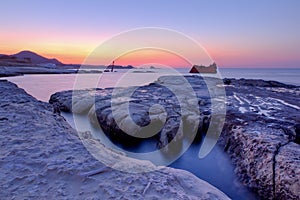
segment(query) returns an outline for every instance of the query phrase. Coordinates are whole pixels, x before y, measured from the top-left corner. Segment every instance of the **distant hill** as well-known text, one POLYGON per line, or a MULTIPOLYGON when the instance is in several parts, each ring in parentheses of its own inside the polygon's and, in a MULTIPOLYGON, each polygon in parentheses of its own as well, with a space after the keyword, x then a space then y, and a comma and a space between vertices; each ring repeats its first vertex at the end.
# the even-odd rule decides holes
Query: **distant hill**
POLYGON ((21 52, 11 55, 0 54, 0 63, 5 64, 14 64, 33 65, 65 65, 56 59, 49 59, 38 54, 30 51, 21 51, 21 52))
POLYGON ((26 59, 30 60, 32 64, 45 64, 50 63, 58 65, 62 65, 64 63, 62 63, 56 59, 49 59, 35 53, 30 51, 22 51, 18 53, 13 55, 11 55, 15 57, 19 60, 26 60, 26 59))
MULTIPOLYGON (((104 68, 111 69, 112 65, 105 66, 103 65, 86 65, 82 66, 81 64, 65 64, 54 58, 50 59, 42 56, 36 53, 31 51, 26 50, 15 54, 10 55, 0 54, 0 66, 22 66, 33 67, 31 66, 42 67, 53 68, 58 66, 61 68, 68 69, 68 68, 72 69, 87 68, 104 68)), ((133 69, 134 67, 130 65, 124 66, 118 65, 114 65, 113 68, 116 69, 133 69)))

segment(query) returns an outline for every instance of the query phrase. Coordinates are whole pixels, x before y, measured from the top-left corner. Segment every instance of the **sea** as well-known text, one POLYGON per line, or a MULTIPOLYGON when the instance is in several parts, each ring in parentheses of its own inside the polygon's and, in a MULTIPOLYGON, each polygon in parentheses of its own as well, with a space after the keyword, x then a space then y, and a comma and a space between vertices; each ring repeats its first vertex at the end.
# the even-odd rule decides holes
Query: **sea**
POLYGON ((287 84, 295 85, 300 86, 300 67, 298 68, 219 68, 220 73, 223 78, 235 78, 239 79, 241 78, 250 79, 254 79, 271 80, 281 82, 287 84))
MULTIPOLYGON (((0 79, 6 79, 17 84, 20 87, 26 90, 30 94, 39 100, 47 102, 52 94, 59 91, 74 89, 74 84, 78 78, 75 74, 38 74, 36 75, 29 75, 10 77, 5 77, 0 79)), ((125 77, 122 85, 116 85, 119 86, 126 86, 147 84, 156 80, 160 76, 169 74, 171 70, 151 69, 142 69, 138 70, 133 70, 132 73, 127 73, 129 70, 119 70, 113 73, 91 74, 80 74, 81 79, 85 80, 83 84, 77 84, 75 89, 82 89, 94 87, 106 88, 107 87, 115 87, 117 80, 120 80, 120 77, 125 77)), ((232 78, 241 79, 239 78, 254 79, 271 80, 293 85, 300 86, 300 67, 298 68, 263 68, 265 69, 257 68, 218 68, 220 78, 232 78)), ((179 73, 184 75, 188 75, 189 69, 187 68, 177 68, 175 73, 179 73)))
MULTIPOLYGON (((14 83, 39 100, 47 102, 52 94, 59 91, 100 87, 100 88, 134 86, 147 84, 156 80, 160 76, 173 74, 169 70, 159 69, 135 69, 129 73, 128 70, 119 70, 112 72, 97 74, 82 74, 78 75, 72 74, 49 74, 29 75, 1 78, 6 79, 14 83)), ((213 185, 222 191, 232 199, 258 199, 255 193, 246 188, 243 184, 239 182, 234 172, 234 168, 228 156, 224 153, 220 147, 216 145, 210 153, 204 158, 200 160, 198 156, 200 144, 195 144, 190 146, 186 152, 174 162, 168 165, 172 167, 186 170, 213 185)), ((265 69, 257 68, 218 68, 219 72, 218 76, 224 78, 235 78, 258 79, 278 81, 287 84, 300 86, 300 68, 290 69, 273 69, 269 68, 265 69)), ((79 116, 84 124, 83 128, 92 131, 94 135, 99 135, 102 140, 104 136, 103 132, 92 127, 89 123, 86 116, 79 116)), ((75 127, 74 116, 69 113, 61 113, 72 126, 75 127)), ((174 70, 176 75, 187 75, 190 69, 183 68, 174 70)), ((137 148, 149 150, 147 143, 137 148)), ((157 159, 164 159, 162 157, 157 159)))

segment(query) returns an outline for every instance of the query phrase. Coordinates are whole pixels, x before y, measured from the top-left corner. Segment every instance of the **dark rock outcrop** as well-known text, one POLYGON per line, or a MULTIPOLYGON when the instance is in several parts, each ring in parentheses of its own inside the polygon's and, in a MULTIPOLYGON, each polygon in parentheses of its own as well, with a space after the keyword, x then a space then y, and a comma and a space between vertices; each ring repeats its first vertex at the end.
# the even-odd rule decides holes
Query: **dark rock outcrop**
POLYGON ((214 63, 208 66, 198 65, 194 65, 191 69, 189 73, 217 73, 217 67, 216 63, 214 63))
POLYGON ((295 125, 295 143, 300 144, 300 124, 296 124, 298 125, 295 125))

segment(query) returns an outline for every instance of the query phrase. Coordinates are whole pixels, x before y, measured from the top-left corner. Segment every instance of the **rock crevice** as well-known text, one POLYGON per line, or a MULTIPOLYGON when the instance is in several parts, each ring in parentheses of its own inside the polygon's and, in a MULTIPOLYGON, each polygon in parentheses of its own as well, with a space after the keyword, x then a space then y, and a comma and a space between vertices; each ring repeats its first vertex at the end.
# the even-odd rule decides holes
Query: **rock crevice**
POLYGON ((297 199, 300 195, 299 190, 294 188, 300 188, 300 184, 297 177, 299 173, 300 159, 299 161, 300 146, 296 143, 297 133, 293 129, 299 122, 299 104, 298 99, 300 91, 298 86, 289 86, 279 83, 248 80, 243 84, 243 80, 233 80, 228 82, 230 86, 226 88, 228 103, 226 122, 219 143, 223 146, 225 151, 230 155, 236 167, 236 171, 243 183, 247 185, 255 191, 262 197, 266 199, 297 199))
POLYGON ((273 168, 272 166, 273 174, 272 172, 273 178, 273 195, 276 200, 276 185, 279 183, 276 183, 276 168, 277 164, 276 162, 276 158, 279 153, 281 148, 287 145, 291 142, 293 141, 289 141, 285 143, 281 145, 280 145, 277 147, 275 153, 274 151, 273 162, 273 168))
MULTIPOLYGON (((224 79, 227 101, 227 108, 226 121, 220 138, 218 142, 230 156, 235 167, 235 172, 243 183, 256 192, 264 199, 297 199, 300 195, 300 185, 299 181, 300 167, 299 128, 292 132, 291 127, 296 127, 300 122, 299 101, 300 87, 285 84, 274 81, 235 79, 224 79)), ((189 126, 183 127, 183 131, 196 129, 198 135, 204 136, 211 116, 211 100, 205 82, 197 76, 188 76, 186 77, 197 95, 199 107, 192 107, 188 97, 181 95, 185 100, 183 106, 187 107, 189 112, 182 112, 178 104, 178 99, 166 88, 159 86, 159 84, 173 85, 184 94, 184 87, 177 87, 180 82, 173 77, 162 77, 155 83, 140 87, 133 95, 132 109, 131 116, 137 124, 146 125, 150 122, 148 109, 154 103, 162 104, 167 114, 167 122, 160 133, 159 143, 163 146, 173 139, 180 128, 180 120, 173 120, 171 123, 169 119, 183 119, 189 126), (196 116, 195 111, 201 114, 196 116)), ((93 91, 78 91, 78 95, 87 92, 95 97, 95 104, 90 106, 91 121, 99 123, 107 134, 118 137, 126 135, 116 124, 112 114, 110 101, 112 89, 93 91)), ((72 108, 72 92, 68 91, 54 94, 49 101, 58 107, 66 107, 68 111, 77 112, 76 107, 72 108)), ((125 98, 119 102, 127 101, 125 98)))

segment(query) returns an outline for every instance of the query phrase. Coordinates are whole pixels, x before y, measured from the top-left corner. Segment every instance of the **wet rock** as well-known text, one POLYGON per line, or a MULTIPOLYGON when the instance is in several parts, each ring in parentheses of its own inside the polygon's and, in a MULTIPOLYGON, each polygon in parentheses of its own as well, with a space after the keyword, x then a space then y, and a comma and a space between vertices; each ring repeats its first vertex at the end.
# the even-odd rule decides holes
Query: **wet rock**
POLYGON ((295 143, 300 144, 300 124, 296 124, 298 125, 295 125, 295 143))
POLYGON ((51 96, 49 102, 49 103, 53 105, 57 110, 65 112, 71 112, 72 110, 72 91, 62 91, 64 92, 59 92, 52 95, 51 96))
POLYGON ((223 80, 224 84, 229 85, 231 84, 231 80, 226 78, 223 80))

